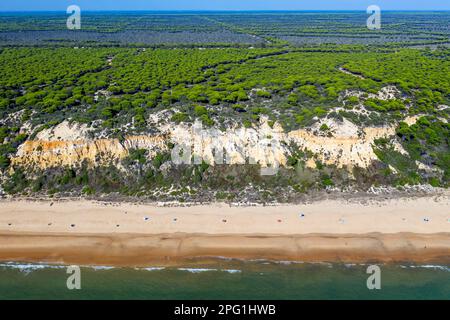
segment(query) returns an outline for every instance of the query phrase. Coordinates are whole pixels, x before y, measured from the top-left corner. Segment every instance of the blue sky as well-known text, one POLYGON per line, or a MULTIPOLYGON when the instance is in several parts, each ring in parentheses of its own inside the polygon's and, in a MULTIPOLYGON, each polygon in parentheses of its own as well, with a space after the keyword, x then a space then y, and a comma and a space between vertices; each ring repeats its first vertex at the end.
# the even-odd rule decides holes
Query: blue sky
POLYGON ((71 4, 75 4, 80 6, 82 10, 364 10, 370 5, 375 4, 380 6, 382 10, 450 10, 450 0, 334 0, 0 0, 0 11, 29 11, 40 10, 63 11, 71 4))

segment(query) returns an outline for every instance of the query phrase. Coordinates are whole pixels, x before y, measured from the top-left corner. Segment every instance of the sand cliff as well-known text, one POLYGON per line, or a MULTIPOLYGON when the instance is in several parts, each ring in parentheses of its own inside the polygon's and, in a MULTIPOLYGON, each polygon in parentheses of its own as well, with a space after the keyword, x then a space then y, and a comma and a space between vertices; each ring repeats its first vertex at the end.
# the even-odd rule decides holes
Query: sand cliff
MULTIPOLYGON (((102 138, 98 139, 88 137, 89 129, 78 124, 70 124, 66 122, 38 134, 34 140, 29 140, 20 146, 16 155, 11 159, 13 165, 45 169, 60 166, 78 166, 84 161, 93 166, 108 164, 117 164, 128 155, 131 149, 147 149, 149 159, 158 153, 168 151, 169 142, 175 145, 188 146, 193 155, 213 165, 223 160, 228 164, 258 163, 263 167, 274 165, 285 166, 290 153, 288 145, 293 143, 303 150, 309 150, 314 154, 314 158, 327 164, 350 168, 357 166, 363 168, 370 166, 377 158, 372 148, 375 139, 384 137, 388 138, 395 135, 395 126, 370 127, 360 128, 348 121, 326 123, 330 128, 329 134, 325 135, 316 128, 302 129, 285 133, 277 123, 271 127, 266 119, 262 119, 260 125, 250 128, 238 127, 221 130, 202 128, 195 125, 179 124, 159 128, 159 134, 151 135, 128 136, 123 140, 102 138)), ((392 140, 397 151, 404 152, 400 144, 392 140)), ((310 167, 316 167, 312 158, 306 164, 310 167)))

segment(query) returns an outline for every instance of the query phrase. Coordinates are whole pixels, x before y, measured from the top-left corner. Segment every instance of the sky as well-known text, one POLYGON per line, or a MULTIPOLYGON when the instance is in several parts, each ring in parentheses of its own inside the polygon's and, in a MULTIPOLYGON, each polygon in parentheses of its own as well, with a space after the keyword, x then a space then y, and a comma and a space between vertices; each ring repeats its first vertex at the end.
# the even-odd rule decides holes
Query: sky
POLYGON ((68 6, 73 4, 80 6, 81 10, 365 10, 370 5, 378 5, 383 10, 450 10, 450 0, 0 0, 0 11, 34 11, 38 10, 49 11, 65 11, 68 6))

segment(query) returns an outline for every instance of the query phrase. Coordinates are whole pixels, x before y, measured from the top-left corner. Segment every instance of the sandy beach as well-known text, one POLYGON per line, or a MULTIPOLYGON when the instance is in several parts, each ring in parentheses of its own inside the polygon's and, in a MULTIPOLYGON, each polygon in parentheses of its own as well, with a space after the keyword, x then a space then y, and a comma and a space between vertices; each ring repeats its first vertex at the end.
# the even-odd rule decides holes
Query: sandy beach
POLYGON ((107 203, 83 200, 61 201, 0 200, 0 260, 134 266, 153 265, 174 265, 200 259, 204 260, 214 257, 231 258, 306 261, 367 262, 371 261, 388 262, 417 262, 450 263, 450 196, 403 198, 394 200, 368 201, 363 204, 357 201, 327 200, 300 205, 290 205, 247 207, 231 207, 225 203, 186 207, 162 207, 155 205, 137 205, 129 203, 107 203))

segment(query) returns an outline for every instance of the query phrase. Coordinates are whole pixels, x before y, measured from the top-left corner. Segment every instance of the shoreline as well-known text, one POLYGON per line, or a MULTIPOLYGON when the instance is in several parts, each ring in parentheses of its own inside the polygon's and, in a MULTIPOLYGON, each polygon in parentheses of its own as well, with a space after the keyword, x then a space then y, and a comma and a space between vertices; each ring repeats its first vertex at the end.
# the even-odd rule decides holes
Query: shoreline
POLYGON ((231 207, 223 203, 185 207, 170 207, 125 203, 106 203, 85 200, 47 201, 0 200, 0 261, 122 266, 132 267, 193 265, 220 257, 226 259, 317 262, 368 263, 372 262, 391 263, 423 263, 450 264, 450 197, 441 196, 435 197, 405 198, 388 200, 380 199, 363 203, 343 200, 324 200, 312 203, 271 206, 231 207))
POLYGON ((79 235, 75 236, 31 234, 2 234, 0 236, 0 260, 4 262, 18 262, 60 264, 78 264, 88 266, 142 267, 156 266, 161 267, 193 266, 219 260, 236 260, 253 261, 258 260, 321 263, 420 263, 446 265, 450 265, 450 233, 444 233, 427 235, 402 233, 398 234, 336 235, 317 234, 293 236, 261 235, 250 236, 165 234, 148 236, 142 235, 122 235, 113 237, 104 235, 79 235))

